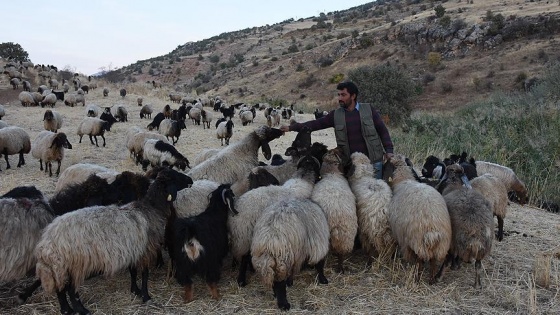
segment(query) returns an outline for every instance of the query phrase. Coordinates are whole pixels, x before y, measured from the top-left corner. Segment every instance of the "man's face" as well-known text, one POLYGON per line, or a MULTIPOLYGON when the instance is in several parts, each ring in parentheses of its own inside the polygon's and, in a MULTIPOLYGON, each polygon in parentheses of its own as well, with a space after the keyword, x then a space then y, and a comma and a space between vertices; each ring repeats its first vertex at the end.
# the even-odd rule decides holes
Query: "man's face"
POLYGON ((342 89, 344 90, 340 90, 339 89, 338 94, 339 105, 344 108, 348 108, 353 102, 353 98, 350 93, 349 94, 346 88, 342 89))

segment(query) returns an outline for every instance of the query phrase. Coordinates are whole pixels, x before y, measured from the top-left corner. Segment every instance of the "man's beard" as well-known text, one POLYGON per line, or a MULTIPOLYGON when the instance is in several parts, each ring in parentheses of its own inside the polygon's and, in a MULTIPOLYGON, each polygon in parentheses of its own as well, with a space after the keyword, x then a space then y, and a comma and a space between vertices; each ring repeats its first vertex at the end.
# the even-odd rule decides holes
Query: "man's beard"
POLYGON ((340 101, 339 100, 339 105, 344 108, 348 108, 348 104, 344 103, 346 102, 340 101))

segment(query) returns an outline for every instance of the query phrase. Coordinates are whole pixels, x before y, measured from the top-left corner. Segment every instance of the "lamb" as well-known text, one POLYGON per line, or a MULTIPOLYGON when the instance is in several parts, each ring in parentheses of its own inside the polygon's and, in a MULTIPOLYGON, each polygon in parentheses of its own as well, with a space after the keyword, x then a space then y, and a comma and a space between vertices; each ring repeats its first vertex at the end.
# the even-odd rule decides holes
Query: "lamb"
POLYGON ((72 146, 68 140, 65 133, 56 133, 46 130, 40 132, 35 139, 31 151, 33 157, 39 159, 41 172, 43 169, 43 160, 45 163, 45 172, 49 171, 49 176, 52 176, 52 161, 55 161, 59 164, 55 175, 59 176, 60 172, 61 162, 64 157, 64 148, 72 149, 72 146))
POLYGON ((161 123, 165 118, 164 114, 162 113, 157 113, 152 122, 147 126, 148 130, 152 131, 155 127, 158 131, 161 123))
POLYGON ((166 220, 175 214, 170 203, 175 199, 177 192, 173 177, 165 170, 161 170, 141 200, 132 202, 121 207, 114 205, 83 208, 56 218, 45 230, 35 250, 37 261, 36 272, 45 291, 50 294, 57 292, 62 314, 76 312, 82 314, 90 313, 79 300, 78 289, 85 279, 93 274, 113 275, 120 270, 130 267, 131 279, 131 291, 142 298, 144 303, 151 299, 147 288, 149 272, 148 268, 155 260, 163 242, 166 220), (138 288, 136 281, 137 268, 142 271, 142 289, 138 288), (65 293, 68 293, 72 307, 67 302, 65 293))
POLYGON ((109 89, 106 87, 104 87, 103 90, 103 96, 106 97, 107 97, 109 93, 109 89))
POLYGON ((473 189, 477 191, 485 197, 491 204, 493 215, 497 217, 498 223, 498 230, 497 237, 498 241, 503 241, 503 226, 507 208, 508 201, 507 190, 503 182, 492 174, 486 173, 477 177, 476 177, 470 182, 473 189))
POLYGON ((121 87, 119 94, 120 92, 120 96, 123 98, 125 97, 127 93, 126 89, 122 88, 121 87))
POLYGON ((217 138, 221 140, 221 144, 223 147, 224 139, 225 139, 226 146, 229 145, 229 141, 233 134, 233 130, 234 124, 232 120, 231 119, 220 123, 219 124, 216 129, 217 138))
POLYGON ((227 229, 228 211, 234 215, 238 213, 234 207, 234 196, 229 184, 222 184, 212 192, 208 205, 204 212, 193 217, 176 219, 174 228, 175 232, 174 265, 176 271, 175 276, 179 284, 184 286, 185 292, 184 298, 187 303, 193 300, 193 293, 192 276, 198 274, 204 277, 209 288, 213 299, 219 299, 218 284, 220 277, 223 260, 228 252, 228 234, 227 229))
POLYGON ((368 257, 368 263, 371 264, 372 258, 376 258, 382 253, 391 253, 396 247, 396 242, 392 235, 388 219, 388 207, 392 197, 392 192, 389 186, 385 181, 375 178, 375 172, 370 160, 364 153, 356 152, 350 156, 352 164, 348 173, 348 181, 353 192, 356 198, 356 202, 358 223, 358 232, 359 240, 368 257))
POLYGON ((248 134, 241 140, 232 145, 225 148, 211 158, 196 166, 191 169, 188 174, 193 180, 202 179, 207 179, 215 181, 219 183, 233 183, 245 176, 252 168, 258 164, 258 150, 260 146, 267 161, 272 156, 268 143, 273 140, 279 137, 283 134, 281 130, 268 128, 267 126, 261 126, 248 134))
POLYGON ((202 111, 201 109, 201 116, 204 130, 205 129, 207 128, 210 129, 210 122, 212 121, 213 117, 213 113, 203 109, 202 111))
POLYGON ((110 130, 110 126, 109 122, 107 122, 101 119, 91 117, 87 117, 83 119, 78 127, 77 133, 80 137, 79 143, 81 143, 83 135, 88 135, 92 144, 94 144, 99 147, 97 139, 97 136, 101 136, 103 140, 103 147, 105 147, 106 143, 104 135, 104 132, 110 130), (93 138, 95 138, 95 143, 93 142, 93 138))
POLYGON ((154 139, 148 139, 144 142, 143 151, 143 163, 142 161, 143 170, 147 170, 147 165, 150 164, 153 166, 168 166, 171 168, 174 166, 184 171, 188 166, 190 169, 190 164, 187 158, 177 151, 177 149, 172 145, 163 141, 154 139))
POLYGON ((145 132, 141 131, 143 132, 138 132, 131 135, 130 136, 127 141, 127 148, 129 151, 131 157, 136 161, 136 165, 141 162, 143 158, 143 154, 144 144, 147 139, 153 139, 160 140, 166 143, 169 143, 165 136, 152 132, 145 132))
POLYGON ((418 270, 416 278, 418 282, 424 262, 430 262, 430 284, 436 283, 438 270, 445 258, 450 247, 452 235, 450 218, 445 201, 440 193, 433 187, 420 183, 415 180, 411 170, 405 161, 404 157, 398 155, 390 158, 383 166, 383 177, 390 185, 393 191, 393 195, 388 208, 390 226, 404 259, 410 262, 416 262, 418 270))
POLYGON ((52 108, 55 106, 57 99, 56 95, 51 93, 52 94, 45 95, 42 100, 40 104, 41 107, 49 106, 52 108))
POLYGON ((168 140, 170 136, 171 138, 172 144, 175 145, 178 141, 179 138, 181 134, 181 130, 182 128, 186 128, 184 121, 181 120, 179 121, 168 119, 164 119, 160 124, 160 126, 159 130, 160 134, 165 135, 168 140))
POLYGON ((153 111, 153 110, 150 105, 146 105, 148 104, 141 106, 140 115, 140 119, 147 118, 151 119, 151 115, 153 111))
POLYGON ((51 110, 46 110, 43 118, 44 126, 45 130, 51 131, 56 133, 58 129, 62 128, 63 119, 62 114, 61 116, 58 112, 51 110))
POLYGON ((324 274, 324 266, 329 247, 329 228, 325 215, 319 206, 308 199, 291 198, 273 203, 264 210, 262 216, 257 220, 251 246, 252 262, 257 272, 261 277, 265 287, 272 288, 277 300, 277 306, 282 310, 289 310, 291 306, 287 299, 286 292, 286 286, 291 284, 293 276, 299 271, 305 262, 316 267, 318 274, 318 280, 320 284, 327 284, 328 281, 324 274))
POLYGON ((245 286, 247 283, 246 274, 250 259, 250 249, 255 224, 258 218, 262 215, 263 209, 277 201, 293 197, 306 198, 310 198, 315 183, 319 177, 320 167, 320 162, 310 155, 306 155, 297 162, 298 168, 289 181, 282 186, 268 186, 256 188, 249 191, 237 198, 235 205, 236 209, 241 213, 238 216, 232 217, 228 223, 231 238, 232 254, 235 259, 241 263, 237 281, 240 286, 245 286))
POLYGON ((490 173, 502 181, 506 187, 507 191, 514 191, 517 197, 517 201, 522 205, 527 204, 528 194, 527 189, 525 184, 522 180, 518 178, 514 171, 511 168, 497 164, 489 162, 481 161, 475 161, 478 174, 490 173))
MULTIPOLYGON (((443 196, 445 200, 451 221, 452 231, 452 240, 449 252, 452 259, 459 258, 465 262, 469 262, 474 259, 475 261, 475 288, 481 288, 480 274, 481 260, 491 251, 493 235, 493 221, 491 205, 482 194, 472 188, 469 183, 461 165, 454 164, 447 167, 446 171, 446 175, 443 180, 447 180, 447 185, 443 192, 443 196)), ((439 275, 443 272, 443 265, 439 275)))
POLYGON ((321 169, 321 180, 315 184, 310 199, 322 208, 324 212, 328 222, 330 233, 330 246, 332 253, 338 257, 337 272, 344 273, 343 265, 344 257, 352 252, 358 228, 358 223, 356 207, 356 199, 346 179, 343 174, 344 166, 342 162, 343 152, 341 148, 335 148, 327 152, 323 158, 321 169))
POLYGON ((120 122, 124 122, 128 121, 127 118, 128 112, 124 106, 122 105, 115 105, 110 108, 110 111, 113 116, 116 120, 120 122))
POLYGON ((31 143, 30 138, 28 134, 23 128, 15 126, 10 126, 0 129, 0 154, 4 155, 5 160, 7 165, 5 169, 10 169, 11 167, 9 163, 8 156, 15 154, 19 154, 19 158, 18 162, 17 167, 20 167, 25 164, 24 154, 28 154, 31 149, 31 143))
MULTIPOLYGON (((33 96, 30 92, 23 91, 19 93, 18 98, 22 106, 27 107, 35 104, 35 100, 33 96)), ((42 100, 42 95, 41 98, 42 100)))
MULTIPOLYGON (((0 198, 0 258, 2 262, 0 265, 0 282, 5 282, 23 279, 29 274, 33 274, 36 262, 34 251, 35 247, 39 240, 43 230, 54 218, 54 214, 49 204, 40 191, 33 187, 31 188, 38 193, 29 194, 29 189, 25 187, 25 193, 26 197, 21 196, 21 187, 18 187, 16 193, 12 190, 0 198)), ((29 287, 24 290, 18 297, 18 303, 23 304, 27 299, 41 284, 38 279, 29 287)))

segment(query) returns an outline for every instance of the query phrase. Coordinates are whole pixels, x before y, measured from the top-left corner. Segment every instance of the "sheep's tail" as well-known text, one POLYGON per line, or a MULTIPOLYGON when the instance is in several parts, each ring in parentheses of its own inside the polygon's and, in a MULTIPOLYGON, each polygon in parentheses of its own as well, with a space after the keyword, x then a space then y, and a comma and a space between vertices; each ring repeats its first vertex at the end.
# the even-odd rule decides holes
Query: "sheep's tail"
POLYGON ((36 266, 36 273, 37 277, 41 280, 41 285, 45 291, 49 294, 53 294, 57 292, 62 290, 67 280, 67 274, 65 270, 55 270, 60 269, 55 266, 50 266, 46 264, 39 260, 36 266))
POLYGON ((257 272, 261 275, 263 284, 267 287, 272 287, 274 280, 278 276, 276 271, 283 270, 282 274, 286 274, 288 269, 285 264, 279 264, 275 257, 269 253, 263 253, 257 257, 253 256, 253 264, 257 272))
POLYGON ((442 244, 445 240, 445 237, 443 233, 439 231, 429 231, 424 234, 423 241, 425 252, 423 253, 417 253, 420 257, 424 259, 435 258, 434 256, 443 256, 439 258, 442 258, 446 256, 449 247, 442 249, 442 244))

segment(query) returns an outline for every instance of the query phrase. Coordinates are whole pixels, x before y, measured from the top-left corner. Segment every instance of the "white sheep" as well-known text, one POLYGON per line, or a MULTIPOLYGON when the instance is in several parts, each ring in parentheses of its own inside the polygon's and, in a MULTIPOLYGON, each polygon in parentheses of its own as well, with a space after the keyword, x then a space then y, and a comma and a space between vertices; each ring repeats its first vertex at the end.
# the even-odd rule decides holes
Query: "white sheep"
POLYGON ((202 112, 200 108, 194 107, 190 109, 190 110, 188 113, 189 117, 193 120, 193 124, 200 125, 201 117, 202 116, 201 112, 202 112))
POLYGON ((221 140, 221 144, 223 147, 224 138, 225 140, 226 146, 229 145, 229 141, 233 134, 233 130, 234 124, 232 120, 231 119, 229 120, 220 122, 216 128, 216 132, 217 138, 221 140))
POLYGON ((326 216, 328 222, 330 233, 330 247, 333 254, 337 256, 338 262, 336 269, 339 272, 344 272, 343 265, 344 257, 350 254, 354 247, 354 243, 358 228, 358 222, 356 208, 356 199, 343 173, 344 164, 342 162, 343 152, 339 147, 328 151, 324 156, 320 172, 321 176, 321 180, 316 183, 311 194, 310 199, 322 208, 326 216))
POLYGON ((100 106, 93 104, 89 104, 86 108, 86 116, 89 117, 98 117, 103 111, 103 110, 100 106))
POLYGON ((24 154, 28 154, 31 149, 31 143, 30 138, 28 134, 23 128, 15 126, 9 126, 4 128, 0 129, 0 152, 4 157, 7 165, 5 169, 10 169, 11 167, 9 163, 8 156, 10 155, 19 154, 19 158, 18 162, 17 167, 20 167, 25 164, 24 154))
POLYGON ((252 123, 253 121, 253 114, 251 111, 247 110, 240 112, 240 118, 243 126, 245 126, 249 123, 252 123))
POLYGON ((108 183, 112 183, 116 177, 120 173, 115 170, 99 165, 87 163, 80 163, 69 166, 65 169, 60 175, 56 184, 55 189, 55 193, 59 192, 66 187, 84 182, 90 175, 94 174, 101 178, 105 179, 108 183))
POLYGON ((358 223, 358 235, 362 247, 368 255, 368 263, 371 263, 372 257, 377 257, 382 253, 391 253, 396 247, 396 242, 392 235, 388 219, 388 207, 392 197, 392 192, 390 187, 385 181, 375 178, 375 172, 370 160, 364 153, 356 152, 351 155, 351 160, 352 164, 348 176, 348 180, 351 188, 356 198, 356 202, 358 223))
POLYGON ((271 153, 268 143, 269 142, 279 137, 283 134, 281 130, 269 128, 266 126, 260 126, 236 143, 225 148, 209 159, 191 169, 188 174, 193 180, 204 179, 212 180, 221 184, 226 183, 233 183, 238 180, 247 175, 252 168, 258 165, 258 150, 261 146, 266 159, 270 159, 271 153))
POLYGON ((110 130, 109 123, 101 119, 92 117, 85 117, 81 122, 78 127, 77 133, 80 137, 79 143, 81 143, 83 135, 88 135, 92 144, 94 144, 99 147, 97 140, 97 136, 101 136, 103 140, 103 147, 105 147, 106 143, 104 135, 104 132, 110 130), (95 138, 95 143, 93 142, 93 138, 95 138))
POLYGON ((63 118, 62 115, 57 112, 53 110, 47 110, 45 111, 43 119, 44 129, 50 131, 55 132, 62 127, 63 122, 63 118))
POLYGON ((490 173, 502 181, 506 187, 507 191, 513 191, 516 193, 519 203, 523 205, 527 202, 528 192, 525 184, 522 180, 518 178, 514 171, 511 168, 494 163, 482 161, 476 161, 476 168, 478 174, 490 173))
POLYGON ((52 176, 52 161, 55 161, 59 164, 55 175, 59 176, 60 172, 61 162, 64 157, 64 148, 72 149, 72 146, 64 133, 55 133, 47 130, 39 132, 33 143, 31 152, 33 157, 39 159, 41 172, 43 169, 43 160, 45 163, 45 172, 49 171, 49 176, 52 176))
POLYGON ((219 184, 215 182, 207 180, 195 180, 191 187, 185 188, 179 191, 176 199, 173 203, 177 213, 177 217, 183 217, 183 218, 195 216, 203 212, 206 208, 208 206, 209 196, 212 192, 218 188, 219 184))
MULTIPOLYGON (((18 98, 22 106, 26 107, 29 106, 36 104, 35 100, 33 96, 30 92, 23 91, 19 93, 18 98)), ((42 100, 42 95, 41 98, 42 100)))
POLYGON ((437 274, 450 248, 452 234, 450 218, 445 201, 442 196, 437 190, 430 186, 416 181, 410 168, 406 163, 404 157, 396 155, 390 158, 384 167, 383 176, 391 185, 393 192, 393 196, 389 205, 389 221, 393 235, 398 242, 401 253, 406 261, 417 263, 418 272, 416 277, 418 281, 425 261, 430 263, 430 283, 435 283, 437 274))
POLYGON ((204 130, 205 129, 207 128, 210 129, 210 123, 212 122, 213 118, 213 113, 207 110, 202 109, 201 112, 201 116, 204 130))
POLYGON ((499 242, 503 240, 503 225, 507 210, 508 199, 506 187, 502 181, 495 176, 489 173, 485 173, 471 180, 471 187, 482 194, 491 204, 493 215, 497 217, 498 223, 498 232, 497 237, 499 242))
POLYGON ((40 104, 41 106, 42 107, 49 106, 52 108, 55 106, 57 99, 56 95, 52 93, 46 95, 44 95, 42 100, 40 104))
POLYGON ((272 204, 264 210, 262 215, 255 224, 255 230, 251 246, 252 262, 255 269, 262 279, 264 286, 268 288, 272 287, 277 300, 278 307, 283 310, 290 310, 290 304, 287 299, 286 286, 291 284, 293 276, 298 273, 304 263, 314 265, 318 273, 318 282, 326 285, 328 281, 324 274, 325 257, 329 248, 329 228, 325 215, 320 207, 308 199, 291 198, 287 200, 282 200, 272 204))

